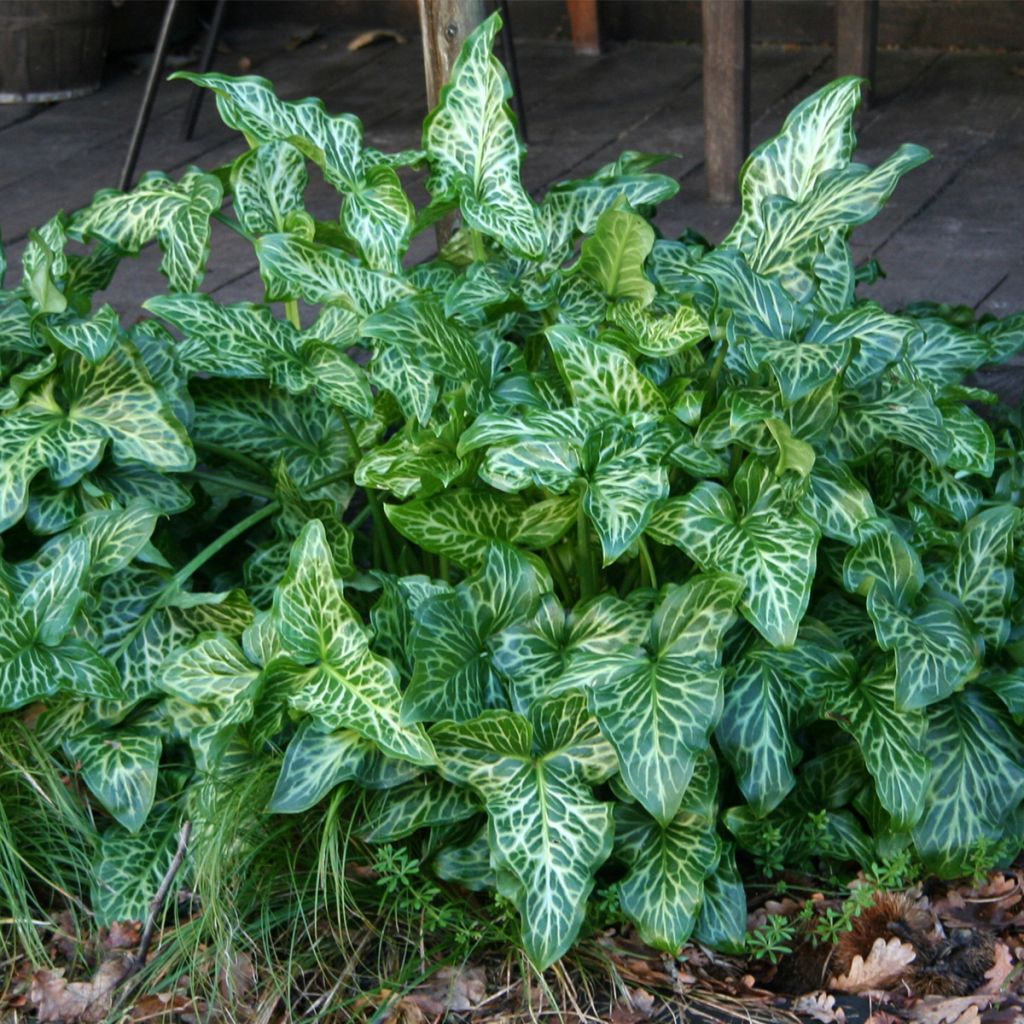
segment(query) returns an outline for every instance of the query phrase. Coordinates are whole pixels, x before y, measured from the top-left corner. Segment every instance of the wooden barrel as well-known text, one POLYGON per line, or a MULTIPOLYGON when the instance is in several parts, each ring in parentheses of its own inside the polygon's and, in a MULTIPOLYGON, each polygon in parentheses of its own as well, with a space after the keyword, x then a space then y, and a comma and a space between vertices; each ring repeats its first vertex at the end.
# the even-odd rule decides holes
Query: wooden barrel
POLYGON ((85 95, 99 88, 107 43, 110 7, 109 0, 0 0, 0 103, 57 101, 85 95))

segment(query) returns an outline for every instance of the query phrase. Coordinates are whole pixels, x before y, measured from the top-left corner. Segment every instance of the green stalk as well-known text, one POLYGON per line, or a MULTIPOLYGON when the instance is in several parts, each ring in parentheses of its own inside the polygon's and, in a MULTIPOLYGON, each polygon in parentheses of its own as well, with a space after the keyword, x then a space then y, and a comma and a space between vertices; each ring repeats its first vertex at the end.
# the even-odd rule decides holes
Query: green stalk
POLYGON ((232 477, 201 469, 194 469, 187 472, 189 476, 221 486, 231 488, 245 494, 256 495, 272 499, 276 496, 273 488, 261 484, 232 477))
POLYGON ((472 249, 474 260, 479 263, 486 262, 488 257, 483 237, 477 229, 469 228, 472 249))
MULTIPOLYGON (((387 570, 390 574, 397 574, 397 561, 392 550, 388 530, 388 522, 382 510, 375 489, 365 486, 364 491, 374 519, 375 526, 374 535, 379 535, 383 557, 387 570)), ((363 452, 357 436, 347 416, 339 407, 337 410, 349 440, 358 458, 362 458, 363 452)))
POLYGON ((252 235, 243 228, 238 221, 228 216, 218 209, 212 213, 212 218, 227 226, 233 231, 251 242, 255 241, 252 235))
POLYGON ((290 323, 298 330, 302 330, 298 302, 295 298, 284 302, 286 316, 290 323))
POLYGON ((554 549, 549 548, 544 551, 544 556, 552 572, 552 576, 564 603, 571 604, 573 592, 560 558, 554 549))
POLYGON ((269 503, 238 522, 205 547, 163 585, 136 624, 109 659, 114 662, 124 654, 155 613, 162 605, 164 598, 187 582, 194 573, 230 543, 259 523, 276 513, 280 508, 280 502, 275 500, 269 503))
POLYGON ((446 583, 450 583, 450 564, 448 556, 443 554, 439 556, 439 577, 446 583))
POLYGON ((721 342, 709 375, 706 395, 702 412, 705 416, 710 412, 718 396, 717 383, 724 365, 729 346, 727 339, 722 338, 721 342))
POLYGON ((653 589, 658 590, 658 585, 657 577, 648 546, 645 538, 642 535, 639 540, 639 548, 641 563, 649 586, 653 589))
POLYGON ((194 447, 200 451, 215 455, 228 461, 233 462, 254 472, 265 478, 270 475, 266 468, 256 460, 227 446, 201 441, 193 441, 194 447))
POLYGON ((577 575, 580 587, 580 600, 584 600, 594 595, 597 588, 588 533, 589 529, 581 498, 577 511, 577 575))

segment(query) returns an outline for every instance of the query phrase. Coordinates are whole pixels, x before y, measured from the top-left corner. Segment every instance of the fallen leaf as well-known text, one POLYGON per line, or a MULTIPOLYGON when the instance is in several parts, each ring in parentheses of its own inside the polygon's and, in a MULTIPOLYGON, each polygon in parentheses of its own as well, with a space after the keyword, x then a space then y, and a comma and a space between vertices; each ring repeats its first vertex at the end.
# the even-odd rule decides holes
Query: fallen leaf
POLYGON ((449 1012, 465 1012, 471 1010, 483 1001, 487 993, 486 975, 483 969, 476 967, 457 968, 445 967, 405 997, 412 1000, 426 1012, 434 1015, 449 1012))
POLYGON ((794 1000, 791 1007, 792 1011, 802 1016, 807 1016, 826 1024, 845 1024, 846 1017, 842 1007, 837 1008, 835 997, 823 991, 818 991, 801 996, 794 1000))
POLYGON ((129 1014, 130 1020, 138 1024, 143 1021, 167 1019, 170 1015, 181 1016, 192 1007, 192 1000, 182 995, 171 992, 166 992, 142 997, 134 1003, 129 1014))
POLYGON ((104 944, 109 949, 133 949, 139 944, 141 937, 141 921, 115 921, 109 928, 104 944))
POLYGON ((33 975, 29 996, 30 1003, 36 1007, 38 1022, 61 1022, 65 1024, 90 1024, 104 1020, 110 1014, 114 989, 124 974, 125 964, 121 959, 112 958, 102 962, 90 982, 68 982, 64 977, 64 969, 40 970, 33 975))
POLYGON ((995 959, 993 965, 985 974, 985 982, 977 991, 982 994, 998 994, 1012 972, 1014 965, 1013 958, 1007 945, 1002 942, 997 942, 995 946, 995 959))
POLYGON ((388 41, 404 46, 407 42, 407 38, 399 32, 388 29, 375 29, 362 32, 351 40, 347 45, 347 49, 353 52, 381 42, 388 41))
POLYGON ((836 990, 851 993, 862 993, 886 990, 898 982, 904 973, 907 965, 915 959, 916 953, 912 947, 896 938, 886 941, 882 938, 877 938, 866 959, 860 955, 855 955, 847 973, 834 979, 829 987, 836 990))
POLYGON ((909 1010, 910 1019, 920 1024, 976 1024, 980 1018, 980 1010, 986 1007, 991 1000, 990 996, 974 996, 944 998, 940 997, 925 997, 909 1010))

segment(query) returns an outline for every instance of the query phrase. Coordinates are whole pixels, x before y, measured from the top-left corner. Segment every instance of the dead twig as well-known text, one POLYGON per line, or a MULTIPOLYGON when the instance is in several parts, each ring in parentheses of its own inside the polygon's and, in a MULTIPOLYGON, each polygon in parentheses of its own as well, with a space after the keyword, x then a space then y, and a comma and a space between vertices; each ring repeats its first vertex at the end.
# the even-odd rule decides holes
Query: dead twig
POLYGON ((186 855, 192 828, 192 821, 185 821, 181 830, 176 851, 150 905, 137 953, 126 960, 126 969, 118 984, 120 988, 144 967, 166 897, 186 855))

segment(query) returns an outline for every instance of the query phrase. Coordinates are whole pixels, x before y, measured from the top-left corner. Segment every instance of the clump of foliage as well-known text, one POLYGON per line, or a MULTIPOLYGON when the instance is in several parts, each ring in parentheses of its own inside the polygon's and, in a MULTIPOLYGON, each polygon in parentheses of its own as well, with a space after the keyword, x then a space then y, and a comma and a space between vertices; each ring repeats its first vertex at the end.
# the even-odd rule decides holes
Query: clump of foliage
MULTIPOLYGON (((100 192, 88 208, 55 217, 30 236, 20 281, 0 304, 0 711, 30 719, 35 738, 89 789, 98 828, 89 901, 100 923, 143 915, 188 817, 197 843, 226 825, 207 816, 218 786, 276 771, 268 815, 296 815, 336 798, 339 785, 361 795, 351 833, 380 847, 385 891, 429 916, 440 912, 431 878, 496 892, 520 914, 524 949, 543 968, 577 938, 597 876, 649 943, 674 950, 692 934, 723 949, 742 946, 746 910, 736 851, 765 869, 910 856, 947 877, 1014 854, 1022 844, 1024 777, 1020 421, 1004 416, 995 428, 975 410, 994 397, 962 382, 968 373, 1024 347, 1024 319, 973 321, 936 305, 893 314, 854 293, 873 268, 855 269, 847 240, 928 153, 905 145, 874 169, 852 161, 859 80, 841 78, 804 101, 744 165, 740 219, 717 248, 695 235, 661 238, 649 217, 679 186, 635 151, 534 201, 520 184, 521 155, 504 72, 489 51, 500 23, 493 17, 471 36, 415 151, 388 154, 364 146, 358 118, 329 115, 318 101, 282 102, 263 78, 183 75, 215 93, 222 118, 243 133, 250 149, 214 173, 148 174, 131 193, 100 192), (252 240, 266 290, 264 303, 222 305, 200 290, 213 217, 252 240), (95 301, 119 263, 156 239, 169 287, 130 328, 95 301), (457 212, 462 227, 433 261, 405 266, 410 237, 457 212), (343 197, 337 221, 316 220, 303 206, 311 164, 343 197), (430 205, 414 210, 402 180, 424 169, 430 205)), ((229 838, 241 862, 249 839, 242 828, 229 838)))

